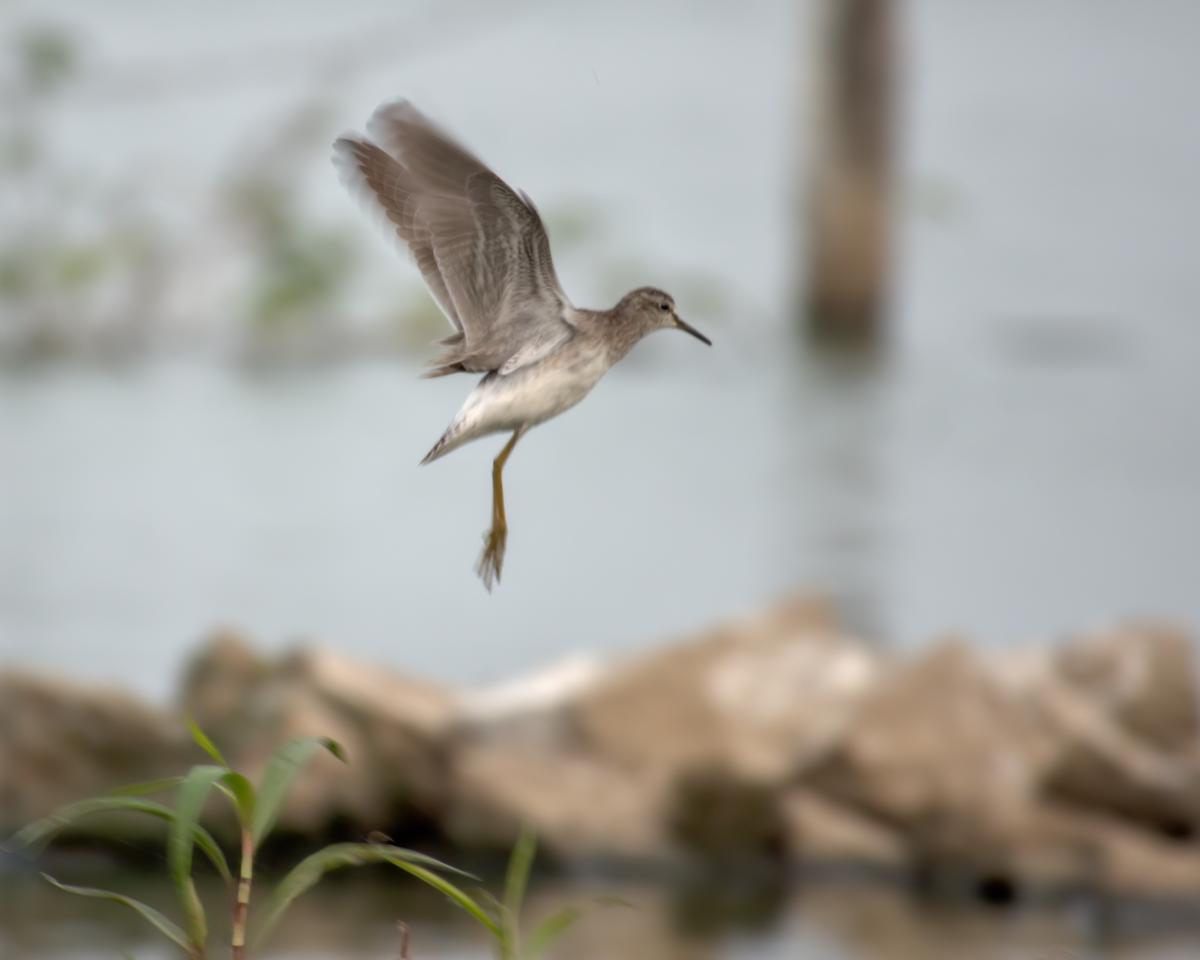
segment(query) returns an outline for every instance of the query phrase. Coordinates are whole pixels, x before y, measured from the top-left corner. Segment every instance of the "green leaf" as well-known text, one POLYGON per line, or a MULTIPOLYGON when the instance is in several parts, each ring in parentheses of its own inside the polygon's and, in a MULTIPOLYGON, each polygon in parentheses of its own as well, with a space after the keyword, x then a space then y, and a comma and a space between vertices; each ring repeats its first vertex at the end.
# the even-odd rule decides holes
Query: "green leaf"
POLYGON ((338 742, 328 737, 320 737, 318 739, 321 745, 325 747, 329 752, 344 763, 349 763, 348 755, 342 745, 338 742))
POLYGON ((583 909, 575 904, 562 908, 540 922, 535 928, 529 939, 525 955, 530 960, 534 960, 542 954, 551 943, 584 915, 583 909))
POLYGON ((7 851, 22 854, 30 858, 36 856, 53 837, 80 818, 90 814, 122 810, 148 813, 169 820, 174 817, 174 811, 157 802, 121 797, 102 797, 78 802, 61 807, 51 814, 24 827, 2 846, 7 851))
POLYGON ((501 945, 502 953, 505 957, 517 957, 520 953, 519 917, 536 851, 536 833, 531 824, 523 821, 516 844, 510 856, 505 883, 502 918, 505 937, 501 945))
MULTIPOLYGON (((118 811, 129 811, 145 813, 170 822, 176 821, 176 812, 160 803, 128 797, 110 795, 64 806, 50 815, 25 827, 4 845, 4 849, 32 858, 58 833, 82 817, 91 814, 118 811)), ((230 870, 221 849, 208 831, 196 824, 193 831, 194 840, 211 860, 227 883, 232 882, 230 870)))
POLYGON ((197 824, 193 831, 193 836, 196 843, 218 870, 223 880, 228 884, 232 883, 232 878, 229 867, 223 853, 215 840, 207 830, 197 824))
POLYGON ((207 752, 220 766, 228 768, 229 764, 225 760, 218 749, 212 741, 201 729, 192 717, 188 715, 185 720, 195 742, 207 752))
POLYGON ((125 786, 108 792, 105 796, 140 796, 158 793, 175 788, 183 782, 184 777, 172 777, 146 781, 125 786))
POLYGON ((405 863, 393 858, 388 858, 388 862, 410 873, 441 892, 459 905, 478 920, 495 936, 500 936, 502 931, 499 926, 474 899, 450 882, 413 863, 405 863))
POLYGON ((227 788, 225 791, 232 799, 238 812, 239 822, 244 829, 248 828, 253 821, 257 800, 257 795, 253 786, 245 776, 235 771, 229 771, 222 779, 220 786, 227 788))
POLYGON ((454 901, 483 924, 498 938, 501 934, 500 928, 474 900, 453 884, 432 872, 429 868, 470 876, 435 859, 407 849, 385 844, 342 843, 331 845, 305 858, 280 881, 261 910, 254 942, 258 945, 267 939, 286 911, 297 898, 317 883, 325 873, 344 867, 381 862, 390 863, 430 884, 454 901))
POLYGON ((298 772, 318 747, 324 747, 341 760, 346 763, 344 750, 333 739, 298 736, 284 744, 270 760, 258 792, 258 798, 253 817, 251 832, 253 845, 257 848, 273 828, 284 798, 298 772))
POLYGON ((176 816, 172 822, 168 837, 167 854, 169 873, 184 912, 189 936, 193 943, 202 947, 206 938, 207 930, 203 908, 196 894, 191 875, 195 831, 210 789, 229 773, 225 766, 198 765, 191 768, 178 791, 176 803, 176 816))
POLYGON ((586 914, 586 906, 608 907, 615 906, 633 907, 628 902, 615 897, 600 897, 586 905, 569 905, 557 911, 539 923, 531 935, 524 955, 527 960, 535 960, 543 954, 550 944, 586 914))
POLYGON ((475 889, 478 897, 490 905, 495 909, 495 915, 498 919, 503 913, 503 905, 500 900, 489 891, 484 888, 480 887, 475 889))
POLYGON ((200 955, 204 952, 208 934, 206 914, 195 887, 193 878, 188 876, 182 884, 177 889, 185 917, 188 938, 200 955))
POLYGON ((108 891, 92 888, 74 886, 61 883, 44 872, 42 877, 58 888, 78 895, 113 900, 132 908, 193 957, 198 956, 193 945, 188 939, 184 931, 161 913, 145 904, 132 898, 108 891))

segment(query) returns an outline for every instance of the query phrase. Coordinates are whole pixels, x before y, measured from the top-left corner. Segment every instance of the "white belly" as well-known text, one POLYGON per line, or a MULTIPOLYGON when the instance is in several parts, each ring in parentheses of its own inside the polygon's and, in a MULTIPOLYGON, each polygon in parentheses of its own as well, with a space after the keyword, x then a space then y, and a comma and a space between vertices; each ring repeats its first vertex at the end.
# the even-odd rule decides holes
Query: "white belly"
POLYGON ((579 403, 591 390, 609 368, 606 357, 574 358, 565 363, 560 354, 504 377, 498 376, 480 383, 467 399, 455 420, 461 431, 463 442, 487 434, 532 426, 546 421, 579 403))

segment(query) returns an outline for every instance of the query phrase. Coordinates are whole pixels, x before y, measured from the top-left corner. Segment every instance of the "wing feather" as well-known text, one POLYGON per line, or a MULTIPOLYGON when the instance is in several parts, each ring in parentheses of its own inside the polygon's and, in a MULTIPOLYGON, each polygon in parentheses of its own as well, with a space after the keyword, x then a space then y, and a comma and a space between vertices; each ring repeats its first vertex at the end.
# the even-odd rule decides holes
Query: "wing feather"
POLYGON ((374 213, 382 209, 384 226, 407 246, 434 298, 459 333, 443 341, 450 349, 429 364, 437 368, 431 375, 461 371, 513 370, 542 357, 574 335, 574 311, 555 274, 545 227, 531 199, 512 190, 484 164, 431 123, 405 100, 383 105, 368 122, 369 137, 349 133, 335 142, 335 163, 348 187, 374 213))

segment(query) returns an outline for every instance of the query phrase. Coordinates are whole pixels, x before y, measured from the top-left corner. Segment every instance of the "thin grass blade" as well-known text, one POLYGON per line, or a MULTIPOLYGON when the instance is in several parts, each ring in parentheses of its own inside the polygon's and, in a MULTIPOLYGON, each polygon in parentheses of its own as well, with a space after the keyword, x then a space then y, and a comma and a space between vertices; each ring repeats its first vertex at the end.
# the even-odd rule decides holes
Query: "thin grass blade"
POLYGON ((510 856, 505 883, 502 918, 505 935, 502 952, 507 958, 520 956, 519 916, 536 852, 536 833, 531 824, 523 821, 516 843, 510 856))
POLYGON ((245 776, 235 771, 229 770, 219 784, 234 803, 238 813, 239 823, 244 829, 249 827, 253 820, 257 803, 257 794, 253 786, 245 776))
MULTIPOLYGON (((198 823, 210 788, 226 774, 226 768, 208 765, 199 765, 191 769, 179 791, 175 811, 168 810, 171 827, 168 838, 168 866, 172 881, 177 884, 191 874, 193 844, 198 833, 208 834, 198 823)), ((229 871, 226 865, 222 875, 227 875, 229 871)))
POLYGON ((219 750, 210 738, 209 738, 190 715, 184 718, 194 741, 211 756, 218 765, 228 768, 229 764, 225 760, 219 750))
POLYGON ((444 870, 462 874, 458 870, 432 858, 407 849, 385 844, 342 843, 329 846, 304 859, 280 881, 260 911, 254 943, 261 944, 269 937, 286 911, 296 899, 313 886, 328 872, 345 867, 371 863, 388 862, 418 877, 452 899, 482 923, 495 935, 500 936, 499 928, 474 900, 453 884, 431 871, 444 870))
POLYGON ((540 922, 535 928, 529 938, 524 956, 530 960, 534 960, 541 955, 552 942, 573 925, 584 915, 583 908, 574 905, 562 908, 540 922))
POLYGON ((203 905, 200 900, 192 877, 188 876, 178 891, 185 918, 188 938, 199 953, 204 952, 208 936, 207 919, 203 905))
POLYGON ((537 960, 555 940, 584 916, 590 907, 609 907, 616 906, 633 907, 628 902, 615 897, 602 897, 585 904, 569 905, 557 911, 540 922, 529 937, 524 955, 525 960, 537 960))
POLYGON ((193 837, 196 844, 213 864, 226 884, 231 884, 233 880, 228 864, 222 851, 210 833, 203 826, 196 825, 193 830, 193 837))
POLYGON ((455 902, 475 918, 496 937, 502 936, 502 928, 475 900, 455 885, 425 868, 412 863, 389 858, 388 862, 417 877, 436 889, 455 902))
POLYGON ((148 813, 169 820, 174 817, 174 811, 158 802, 124 797, 99 797, 63 806, 46 817, 27 825, 2 845, 7 852, 19 853, 30 858, 36 856, 53 837, 82 817, 92 814, 122 810, 148 813))
MULTIPOLYGON (((170 822, 176 821, 176 811, 162 804, 133 797, 109 795, 64 806, 49 816, 27 826, 3 845, 3 849, 32 859, 60 832, 84 816, 99 813, 118 811, 129 811, 145 813, 170 822)), ((193 831, 194 841, 212 862, 227 883, 232 881, 230 869, 222 851, 209 832, 197 824, 193 831)))
POLYGON ((229 773, 225 766, 197 765, 189 771, 178 791, 176 803, 176 815, 171 824, 167 846, 168 870, 185 915, 188 932, 194 944, 204 945, 207 926, 203 908, 196 894, 191 876, 195 830, 211 788, 229 773))
POLYGON ((475 890, 479 899, 491 905, 494 909, 497 917, 501 914, 504 908, 502 902, 487 889, 480 887, 475 890))
POLYGON ((270 760, 259 789, 250 832, 256 849, 273 828, 285 795, 297 774, 318 747, 323 747, 346 763, 346 758, 341 746, 331 739, 300 736, 285 743, 270 760))
POLYGON ((74 886, 61 883, 46 873, 41 875, 53 885, 65 891, 78 895, 112 900, 123 904, 134 910, 183 949, 191 956, 199 956, 182 929, 161 913, 153 908, 132 898, 112 892, 94 888, 74 886))

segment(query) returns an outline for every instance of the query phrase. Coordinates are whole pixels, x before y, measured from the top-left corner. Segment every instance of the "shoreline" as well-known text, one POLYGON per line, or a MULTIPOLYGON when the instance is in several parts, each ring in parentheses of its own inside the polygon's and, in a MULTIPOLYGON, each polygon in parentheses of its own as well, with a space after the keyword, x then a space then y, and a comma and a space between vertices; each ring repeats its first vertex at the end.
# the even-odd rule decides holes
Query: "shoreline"
MULTIPOLYGON (((320 756, 301 775, 279 823, 295 844, 374 831, 467 852, 506 850, 521 820, 532 822, 549 857, 569 871, 695 872, 713 864, 778 871, 781 876, 863 871, 908 883, 976 890, 984 900, 1094 892, 1134 900, 1200 903, 1200 733, 1192 645, 1185 633, 1160 623, 1127 625, 1051 648, 988 658, 954 639, 910 657, 885 656, 841 630, 818 601, 788 599, 755 614, 621 660, 570 659, 533 674, 477 691, 444 687, 321 650, 296 650, 268 660, 235 633, 213 635, 189 664, 177 712, 154 708, 121 691, 11 671, 0 672, 0 827, 6 836, 58 806, 138 780, 175 774, 198 760, 179 713, 190 712, 238 768, 253 778, 279 741, 300 733, 334 737, 347 749, 351 763, 320 756)), ((147 842, 113 820, 72 834, 72 843, 147 842)), ((229 824, 210 824, 219 839, 229 824)))

